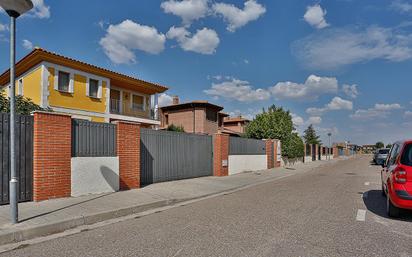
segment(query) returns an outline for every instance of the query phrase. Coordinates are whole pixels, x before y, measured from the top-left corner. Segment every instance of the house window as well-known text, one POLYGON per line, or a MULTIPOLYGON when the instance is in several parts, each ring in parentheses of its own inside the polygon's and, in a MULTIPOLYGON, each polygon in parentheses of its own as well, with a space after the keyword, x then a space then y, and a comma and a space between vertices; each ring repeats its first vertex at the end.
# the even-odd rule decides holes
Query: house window
POLYGON ((209 108, 206 112, 206 119, 210 121, 217 122, 217 112, 213 110, 209 110, 209 108))
POLYGON ((96 98, 99 98, 99 81, 94 79, 89 79, 89 89, 88 96, 96 98))
POLYGON ((134 110, 138 110, 143 111, 144 109, 144 97, 139 95, 133 95, 132 98, 132 109, 134 110))
POLYGON ((70 74, 66 72, 60 71, 58 73, 58 88, 57 86, 58 91, 65 92, 69 92, 70 86, 70 74))

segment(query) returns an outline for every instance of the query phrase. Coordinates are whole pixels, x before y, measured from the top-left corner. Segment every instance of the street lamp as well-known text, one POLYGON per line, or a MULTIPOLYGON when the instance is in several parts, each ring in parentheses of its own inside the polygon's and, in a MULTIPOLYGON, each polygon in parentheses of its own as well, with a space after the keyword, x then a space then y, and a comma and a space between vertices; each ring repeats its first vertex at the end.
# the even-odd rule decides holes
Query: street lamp
POLYGON ((328 156, 329 161, 331 158, 330 154, 331 156, 331 139, 332 133, 328 132, 330 133, 327 134, 329 138, 329 146, 328 153, 329 151, 328 156))
POLYGON ((15 164, 16 164, 15 157, 15 50, 16 46, 15 41, 16 23, 16 19, 21 15, 33 8, 33 3, 29 0, 0 0, 0 7, 2 7, 10 17, 10 87, 9 91, 10 103, 10 175, 11 173, 10 180, 9 188, 10 192, 9 195, 10 201, 11 219, 13 224, 16 224, 18 221, 18 194, 17 196, 18 181, 15 164))

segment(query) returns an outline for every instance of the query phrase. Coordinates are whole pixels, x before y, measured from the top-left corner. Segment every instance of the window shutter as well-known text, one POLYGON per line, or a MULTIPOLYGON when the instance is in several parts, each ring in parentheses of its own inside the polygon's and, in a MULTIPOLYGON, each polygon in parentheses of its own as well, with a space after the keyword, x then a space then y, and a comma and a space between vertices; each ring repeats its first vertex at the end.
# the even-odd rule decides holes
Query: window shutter
POLYGON ((102 82, 103 81, 99 80, 98 85, 98 98, 102 98, 102 90, 103 90, 102 86, 102 82))
POLYGON ((86 96, 90 96, 90 78, 86 78, 86 96))
POLYGON ((58 72, 59 72, 56 68, 54 71, 54 89, 57 90, 58 90, 58 72))
POLYGON ((69 93, 74 93, 74 74, 72 73, 70 73, 70 77, 69 88, 69 93))

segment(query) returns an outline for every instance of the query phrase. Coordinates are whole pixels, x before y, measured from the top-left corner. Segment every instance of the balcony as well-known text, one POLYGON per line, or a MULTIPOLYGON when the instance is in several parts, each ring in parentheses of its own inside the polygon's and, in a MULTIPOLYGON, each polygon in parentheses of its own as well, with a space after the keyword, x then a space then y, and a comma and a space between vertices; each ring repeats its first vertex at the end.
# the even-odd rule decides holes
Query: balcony
POLYGON ((144 108, 143 104, 139 104, 121 103, 121 101, 117 99, 110 99, 110 113, 113 114, 128 116, 132 117, 148 119, 155 120, 154 110, 144 110, 144 108))

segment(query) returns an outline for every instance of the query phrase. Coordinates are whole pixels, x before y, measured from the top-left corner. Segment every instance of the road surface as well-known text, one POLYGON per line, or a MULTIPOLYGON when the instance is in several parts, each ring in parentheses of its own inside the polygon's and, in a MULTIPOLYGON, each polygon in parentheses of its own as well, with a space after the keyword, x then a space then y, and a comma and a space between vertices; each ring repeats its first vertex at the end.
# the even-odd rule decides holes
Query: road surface
POLYGON ((404 212, 401 219, 395 220, 388 218, 385 213, 385 198, 381 197, 379 167, 369 164, 371 156, 360 156, 355 158, 327 164, 318 169, 264 184, 233 193, 201 201, 139 218, 121 222, 76 234, 32 245, 23 245, 18 249, 4 253, 0 256, 66 256, 70 257, 81 256, 236 256, 412 256, 412 212, 404 212))

